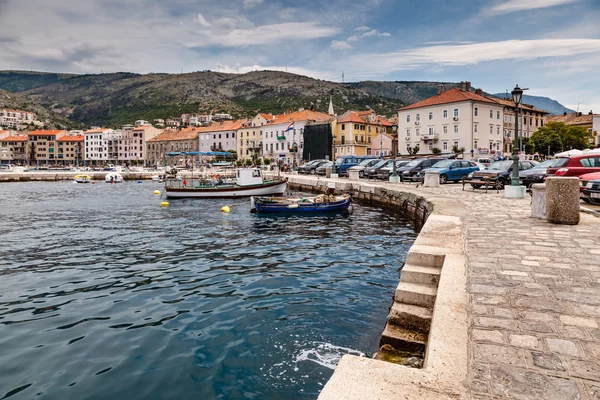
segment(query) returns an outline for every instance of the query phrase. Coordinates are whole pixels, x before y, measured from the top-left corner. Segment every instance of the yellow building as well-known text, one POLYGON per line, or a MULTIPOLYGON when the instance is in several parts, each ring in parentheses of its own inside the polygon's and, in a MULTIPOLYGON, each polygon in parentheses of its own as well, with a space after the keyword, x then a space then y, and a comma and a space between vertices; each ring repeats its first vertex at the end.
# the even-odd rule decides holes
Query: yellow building
POLYGON ((366 111, 348 111, 332 122, 332 127, 334 154, 334 158, 346 155, 357 155, 364 156, 372 153, 372 145, 374 138, 379 137, 380 132, 393 135, 393 124, 385 118, 377 115, 371 110, 366 111))
POLYGON ((266 125, 274 119, 274 116, 269 114, 259 113, 251 120, 244 122, 241 128, 237 130, 236 150, 239 160, 255 160, 262 157, 263 135, 262 127, 266 125))

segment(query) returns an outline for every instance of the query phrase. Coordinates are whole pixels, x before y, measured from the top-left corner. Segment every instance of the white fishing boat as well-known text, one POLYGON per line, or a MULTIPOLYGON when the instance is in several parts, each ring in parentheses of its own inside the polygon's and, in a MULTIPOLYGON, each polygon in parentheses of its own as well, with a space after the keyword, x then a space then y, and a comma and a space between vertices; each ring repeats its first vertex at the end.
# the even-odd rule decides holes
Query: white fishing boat
POLYGON ((194 180, 171 178, 167 178, 165 184, 165 192, 167 198, 232 198, 256 196, 280 195, 284 193, 287 185, 287 178, 277 178, 269 180, 263 180, 262 171, 257 168, 250 168, 246 169, 238 169, 235 178, 231 179, 223 179, 217 173, 209 178, 194 180))
POLYGON ((119 183, 123 182, 123 176, 117 172, 110 172, 106 174, 105 178, 105 182, 108 183, 119 183))
POLYGON ((76 175, 74 179, 75 182, 78 183, 90 183, 91 181, 91 177, 88 175, 76 175))

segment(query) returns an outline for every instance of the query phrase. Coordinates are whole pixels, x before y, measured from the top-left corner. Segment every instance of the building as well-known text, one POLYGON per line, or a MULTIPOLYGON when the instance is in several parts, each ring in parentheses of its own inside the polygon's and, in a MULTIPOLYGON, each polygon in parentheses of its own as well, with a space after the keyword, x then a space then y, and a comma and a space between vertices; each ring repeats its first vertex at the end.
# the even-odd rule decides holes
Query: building
POLYGON ((262 157, 262 140, 263 132, 262 128, 273 120, 274 116, 270 114, 259 113, 252 119, 248 121, 245 121, 237 132, 237 143, 236 150, 239 160, 255 160, 262 157))
POLYGON ((197 129, 199 136, 199 151, 203 152, 216 151, 236 151, 237 146, 236 139, 236 133, 243 125, 247 120, 226 120, 217 122, 213 121, 208 125, 204 127, 198 127, 197 129))
POLYGON ((181 120, 176 118, 174 119, 167 119, 165 122, 166 126, 172 128, 177 128, 181 126, 181 120))
POLYGON ((382 158, 389 155, 393 155, 394 140, 393 136, 386 133, 380 133, 373 138, 372 145, 368 150, 368 155, 374 156, 382 158))
POLYGON ((0 109, 0 127, 11 128, 17 129, 19 125, 25 125, 30 124, 37 120, 37 117, 35 113, 21 110, 5 109, 0 109))
POLYGON ((118 157, 118 152, 115 147, 115 141, 117 138, 116 131, 108 128, 94 128, 84 132, 84 163, 88 165, 102 165, 110 162, 115 163, 118 157))
POLYGON ((547 118, 547 123, 554 122, 561 122, 571 126, 576 126, 584 128, 590 135, 590 144, 599 144, 600 140, 599 136, 600 132, 600 115, 590 111, 587 115, 580 112, 570 113, 563 113, 563 115, 551 116, 547 118))
POLYGON ((75 166, 83 165, 84 145, 85 138, 83 134, 69 132, 63 136, 57 139, 58 149, 58 154, 57 154, 59 163, 66 165, 77 165, 75 166))
POLYGON ((28 133, 28 152, 27 159, 30 165, 35 164, 37 165, 62 164, 62 157, 57 156, 60 154, 64 154, 59 152, 59 139, 68 133, 64 130, 36 130, 28 133))
POLYGON ((304 127, 309 123, 320 123, 324 122, 331 123, 334 117, 324 113, 306 110, 277 115, 263 127, 263 157, 268 157, 273 161, 277 160, 282 163, 289 165, 298 164, 300 163, 303 151, 304 137, 303 138, 304 127))
POLYGON ((409 149, 419 148, 417 154, 431 154, 434 148, 438 148, 444 153, 452 153, 453 148, 463 149, 473 157, 480 154, 493 154, 503 150, 503 138, 504 106, 493 100, 471 91, 471 82, 461 82, 460 87, 447 90, 441 84, 436 95, 398 110, 398 124, 399 154, 410 154, 409 149))
POLYGON ((167 129, 163 131, 158 135, 146 141, 146 164, 156 166, 168 164, 170 165, 183 164, 190 161, 191 157, 183 155, 168 157, 165 155, 170 152, 181 152, 198 151, 199 136, 195 127, 190 127, 179 130, 175 129, 167 129))
POLYGON ((230 114, 224 113, 217 113, 213 115, 212 116, 212 121, 227 120, 232 120, 233 118, 230 114))
MULTIPOLYGON (((519 121, 519 130, 517 137, 529 138, 540 127, 545 125, 548 112, 527 104, 521 104, 520 109, 521 117, 519 121)), ((503 152, 511 155, 513 146, 515 126, 515 103, 510 99, 502 99, 489 96, 488 98, 504 106, 503 129, 503 152)), ((482 94, 479 89, 474 92, 477 94, 482 94)), ((519 149, 521 144, 519 142, 519 149)))
MULTIPOLYGON (((379 137, 380 131, 393 136, 393 124, 384 117, 378 115, 372 110, 364 111, 348 111, 337 118, 333 121, 332 128, 334 144, 334 156, 351 155, 370 155, 376 152, 373 148, 381 145, 380 140, 374 141, 375 136, 379 137)), ((391 146, 388 150, 391 152, 391 146)))
POLYGON ((0 158, 2 164, 10 164, 27 165, 28 149, 28 135, 23 132, 17 132, 5 130, 0 130, 0 158))
POLYGON ((117 161, 126 165, 143 163, 145 159, 146 142, 160 134, 163 130, 147 125, 142 125, 130 130, 123 130, 121 136, 118 141, 118 156, 117 161))
POLYGON ((157 127, 164 128, 165 126, 165 120, 163 119, 154 119, 153 122, 154 126, 157 127))
POLYGON ((146 126, 151 126, 151 125, 148 121, 142 120, 138 120, 134 122, 135 127, 146 126))

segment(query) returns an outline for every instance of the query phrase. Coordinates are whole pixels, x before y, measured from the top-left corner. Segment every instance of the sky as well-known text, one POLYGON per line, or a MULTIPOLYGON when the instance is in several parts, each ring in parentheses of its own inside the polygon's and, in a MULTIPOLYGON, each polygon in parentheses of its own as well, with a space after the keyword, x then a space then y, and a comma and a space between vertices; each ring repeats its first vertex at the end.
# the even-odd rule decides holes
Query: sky
POLYGON ((370 0, 352 1, 332 0, 224 0, 0 0, 0 69, 79 73, 102 73, 124 71, 141 73, 160 72, 175 73, 208 70, 237 73, 259 70, 281 70, 337 82, 354 82, 364 80, 467 81, 489 93, 510 91, 516 84, 528 89, 527 94, 552 97, 570 108, 600 113, 600 0, 370 0))

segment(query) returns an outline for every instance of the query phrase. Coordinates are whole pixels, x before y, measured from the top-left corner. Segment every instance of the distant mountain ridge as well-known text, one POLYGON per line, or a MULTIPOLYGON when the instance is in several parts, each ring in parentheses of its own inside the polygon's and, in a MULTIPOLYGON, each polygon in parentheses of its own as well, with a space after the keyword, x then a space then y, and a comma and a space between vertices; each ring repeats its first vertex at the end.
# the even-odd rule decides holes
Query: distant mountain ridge
MULTIPOLYGON (((537 108, 550 112, 550 114, 555 115, 563 114, 564 112, 571 113, 576 112, 568 108, 563 105, 557 101, 547 97, 527 95, 525 93, 521 102, 535 106, 537 108)), ((506 93, 498 93, 493 95, 497 97, 504 98, 506 97, 506 93)), ((510 93, 507 95, 510 96, 510 93)))

